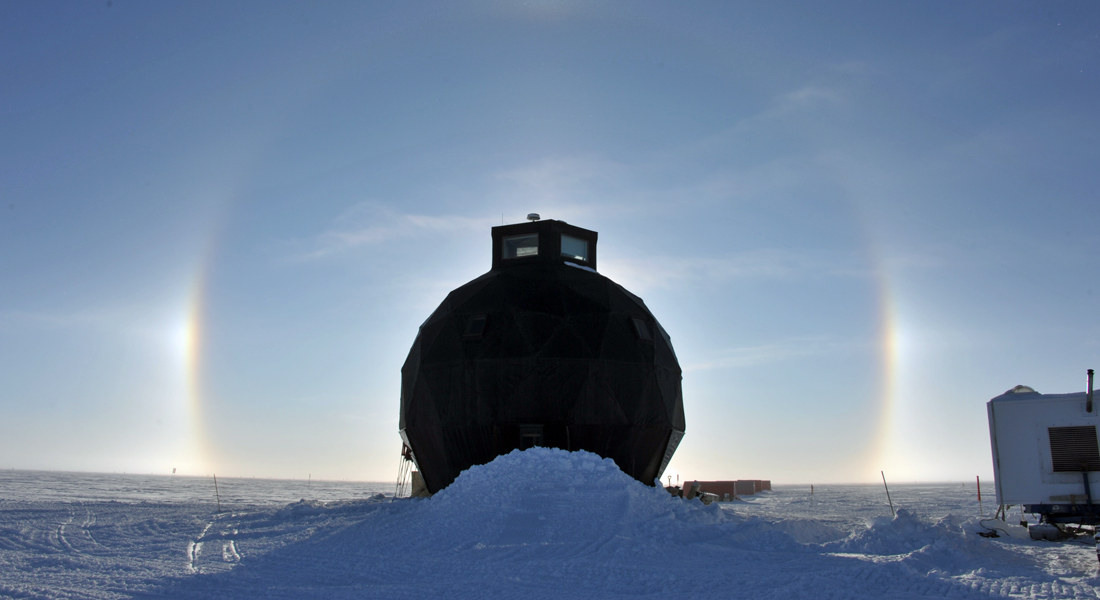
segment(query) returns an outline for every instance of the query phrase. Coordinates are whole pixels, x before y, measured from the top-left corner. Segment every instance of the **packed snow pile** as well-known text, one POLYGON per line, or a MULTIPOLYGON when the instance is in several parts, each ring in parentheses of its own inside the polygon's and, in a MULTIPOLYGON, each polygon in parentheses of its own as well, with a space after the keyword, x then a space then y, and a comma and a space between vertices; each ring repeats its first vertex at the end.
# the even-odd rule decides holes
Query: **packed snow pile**
POLYGON ((686 502, 673 497, 662 488, 644 485, 622 472, 613 461, 584 451, 568 452, 557 449, 533 448, 525 451, 514 451, 487 464, 464 471, 452 485, 435 495, 422 509, 420 526, 440 540, 483 547, 572 544, 591 537, 635 539, 642 543, 663 542, 676 535, 715 525, 727 519, 717 504, 706 507, 699 502, 686 502))
POLYGON ((736 503, 705 505, 672 497, 661 488, 645 486, 622 473, 613 462, 585 452, 533 449, 512 453, 463 473, 452 485, 429 499, 393 501, 360 493, 360 500, 242 506, 218 514, 211 504, 52 500, 45 502, 0 497, 0 598, 521 598, 665 598, 670 596, 784 598, 896 598, 939 597, 1100 598, 1094 547, 1048 543, 1007 535, 991 540, 975 534, 983 529, 968 491, 957 484, 893 489, 899 515, 891 518, 880 488, 861 486, 818 487, 816 497, 801 489, 783 488, 736 503))

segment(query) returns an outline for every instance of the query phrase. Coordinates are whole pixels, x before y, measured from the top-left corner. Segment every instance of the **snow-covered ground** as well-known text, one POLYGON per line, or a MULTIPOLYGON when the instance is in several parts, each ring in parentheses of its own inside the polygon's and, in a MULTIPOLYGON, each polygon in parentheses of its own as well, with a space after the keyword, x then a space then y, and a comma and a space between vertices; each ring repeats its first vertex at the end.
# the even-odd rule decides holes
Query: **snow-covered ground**
POLYGON ((899 485, 890 488, 900 514, 892 519, 881 486, 817 486, 812 500, 807 487, 781 487, 742 502, 704 506, 634 482, 609 461, 587 454, 533 448, 467 471, 450 487, 428 500, 392 500, 376 496, 389 485, 218 479, 225 512, 217 513, 209 479, 0 471, 0 598, 634 598, 638 597, 875 598, 948 597, 1099 598, 1096 554, 1091 544, 1032 542, 1021 527, 986 521, 1005 530, 998 539, 982 538, 973 484, 899 485), (287 504, 286 497, 312 498, 287 504))

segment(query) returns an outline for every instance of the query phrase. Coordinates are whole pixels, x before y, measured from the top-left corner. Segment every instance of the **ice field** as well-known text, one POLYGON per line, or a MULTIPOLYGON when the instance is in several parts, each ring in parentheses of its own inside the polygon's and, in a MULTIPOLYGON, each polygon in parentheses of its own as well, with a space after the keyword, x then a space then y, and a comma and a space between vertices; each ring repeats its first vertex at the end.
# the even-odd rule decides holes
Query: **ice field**
POLYGON ((986 521, 1003 529, 998 539, 981 538, 974 484, 898 485, 890 487, 899 517, 892 518, 881 486, 817 486, 812 500, 807 487, 784 487, 738 502, 711 505, 671 498, 666 492, 639 484, 620 472, 612 462, 587 453, 537 449, 513 453, 464 473, 454 484, 428 500, 390 500, 391 484, 219 479, 223 513, 217 513, 211 480, 201 478, 0 471, 0 598, 664 598, 672 594, 692 597, 821 598, 1007 597, 1020 598, 1100 598, 1097 558, 1092 544, 1030 541, 1023 528, 986 521))

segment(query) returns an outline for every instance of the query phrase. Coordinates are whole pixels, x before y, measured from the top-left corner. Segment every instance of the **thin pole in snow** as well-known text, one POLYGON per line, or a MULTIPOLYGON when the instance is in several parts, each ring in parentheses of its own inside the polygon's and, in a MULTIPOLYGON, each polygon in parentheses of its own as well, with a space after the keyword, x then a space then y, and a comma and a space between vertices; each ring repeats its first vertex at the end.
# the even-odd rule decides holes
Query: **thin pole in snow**
POLYGON ((891 509, 892 513, 892 516, 896 517, 896 512, 894 509, 888 488, 883 471, 880 471, 880 475, 882 475, 883 482, 891 509))
POLYGON ((218 508, 217 512, 219 513, 222 512, 220 505, 220 494, 218 490, 217 482, 215 473, 213 476, 216 494, 217 504, 218 508))
POLYGON ((977 495, 979 504, 980 516, 984 516, 984 512, 982 506, 981 492, 980 485, 980 476, 976 476, 977 486, 977 495))

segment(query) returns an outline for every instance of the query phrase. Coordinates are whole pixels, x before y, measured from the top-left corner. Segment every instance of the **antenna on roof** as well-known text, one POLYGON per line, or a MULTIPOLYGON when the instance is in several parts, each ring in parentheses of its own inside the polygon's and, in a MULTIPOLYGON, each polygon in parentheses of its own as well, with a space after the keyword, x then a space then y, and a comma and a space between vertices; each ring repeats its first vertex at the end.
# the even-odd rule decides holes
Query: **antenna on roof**
POLYGON ((532 222, 540 220, 540 215, 537 213, 529 213, 527 216, 527 220, 532 221, 532 222))

